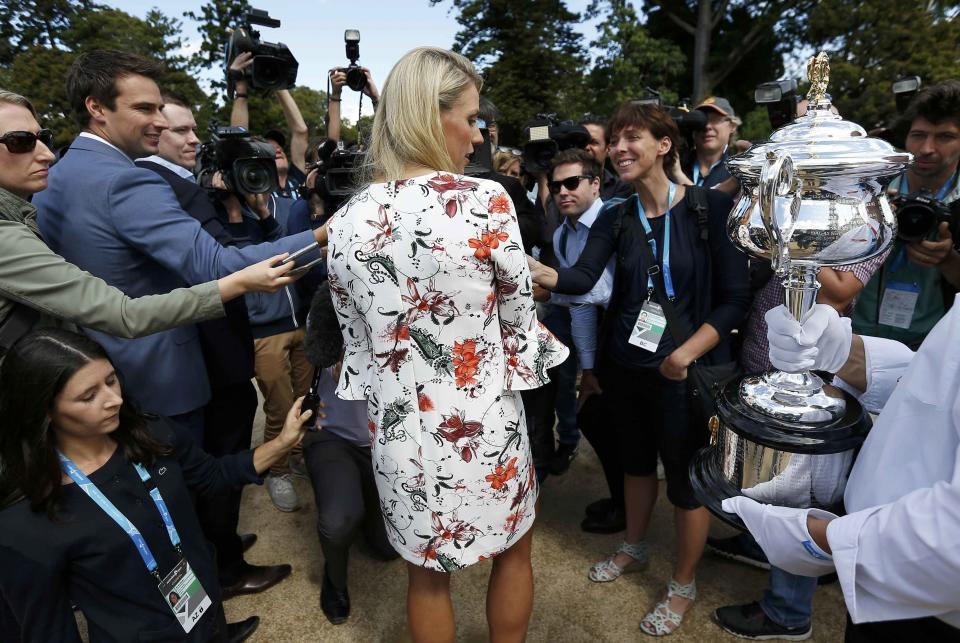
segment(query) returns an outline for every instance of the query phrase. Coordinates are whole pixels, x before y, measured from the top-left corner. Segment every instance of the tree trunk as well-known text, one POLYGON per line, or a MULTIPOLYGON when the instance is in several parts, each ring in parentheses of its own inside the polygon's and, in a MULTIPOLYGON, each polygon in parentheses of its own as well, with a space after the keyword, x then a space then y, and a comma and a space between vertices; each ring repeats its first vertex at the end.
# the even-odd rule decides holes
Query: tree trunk
POLYGON ((712 89, 707 68, 708 57, 710 49, 711 34, 713 27, 713 15, 712 0, 699 0, 695 35, 693 69, 693 103, 696 104, 705 99, 712 89))

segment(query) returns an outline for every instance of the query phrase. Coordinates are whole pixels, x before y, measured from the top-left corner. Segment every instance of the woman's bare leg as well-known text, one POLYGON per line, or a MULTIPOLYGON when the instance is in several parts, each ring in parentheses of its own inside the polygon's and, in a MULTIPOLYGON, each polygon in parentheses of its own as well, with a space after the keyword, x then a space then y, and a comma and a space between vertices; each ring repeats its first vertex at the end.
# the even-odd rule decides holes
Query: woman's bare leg
POLYGON ((488 587, 486 607, 490 639, 491 643, 518 643, 525 640, 533 605, 533 579, 531 556, 533 528, 508 549, 493 559, 493 566, 488 587))
POLYGON ((408 579, 407 607, 409 628, 414 643, 453 643, 455 639, 454 613, 450 595, 450 574, 436 571, 407 563, 408 579))

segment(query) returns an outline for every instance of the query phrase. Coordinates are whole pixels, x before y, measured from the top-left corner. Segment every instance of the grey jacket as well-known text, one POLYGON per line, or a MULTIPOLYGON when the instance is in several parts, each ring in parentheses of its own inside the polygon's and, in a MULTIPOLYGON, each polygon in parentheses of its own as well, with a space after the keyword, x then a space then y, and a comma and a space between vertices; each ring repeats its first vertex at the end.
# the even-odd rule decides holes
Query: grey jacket
POLYGON ((223 316, 224 312, 217 283, 212 281, 189 288, 179 288, 167 294, 131 298, 102 280, 68 262, 49 248, 40 237, 36 222, 36 209, 28 202, 0 187, 0 323, 7 318, 17 302, 41 312, 35 326, 61 325, 64 321, 91 328, 120 337, 129 338, 142 336, 175 326, 223 316))

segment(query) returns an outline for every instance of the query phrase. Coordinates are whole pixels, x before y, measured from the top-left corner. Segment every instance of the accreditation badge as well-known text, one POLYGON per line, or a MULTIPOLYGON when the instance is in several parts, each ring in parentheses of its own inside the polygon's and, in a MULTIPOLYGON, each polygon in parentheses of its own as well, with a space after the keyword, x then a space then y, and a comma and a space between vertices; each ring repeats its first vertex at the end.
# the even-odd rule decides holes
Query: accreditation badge
POLYGON ((158 587, 165 600, 185 632, 189 632, 209 608, 212 603, 207 593, 202 586, 186 559, 181 559, 171 572, 161 581, 158 587))
POLYGON ((886 286, 882 297, 878 320, 880 324, 908 330, 911 324, 919 296, 919 287, 915 284, 900 282, 890 282, 886 286))
POLYGON ((666 329, 666 320, 662 308, 659 304, 647 300, 643 304, 628 342, 631 344, 655 353, 666 329))

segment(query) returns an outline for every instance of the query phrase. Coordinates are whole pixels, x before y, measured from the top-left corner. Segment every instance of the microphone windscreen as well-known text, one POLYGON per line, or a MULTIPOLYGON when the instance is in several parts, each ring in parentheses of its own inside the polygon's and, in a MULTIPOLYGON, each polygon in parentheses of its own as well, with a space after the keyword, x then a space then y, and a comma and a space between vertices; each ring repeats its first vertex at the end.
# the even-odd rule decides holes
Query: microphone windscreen
POLYGON ((333 304, 328 282, 324 280, 316 290, 310 308, 307 324, 306 333, 305 351, 307 359, 315 368, 328 368, 334 365, 340 360, 344 345, 339 322, 333 304))

